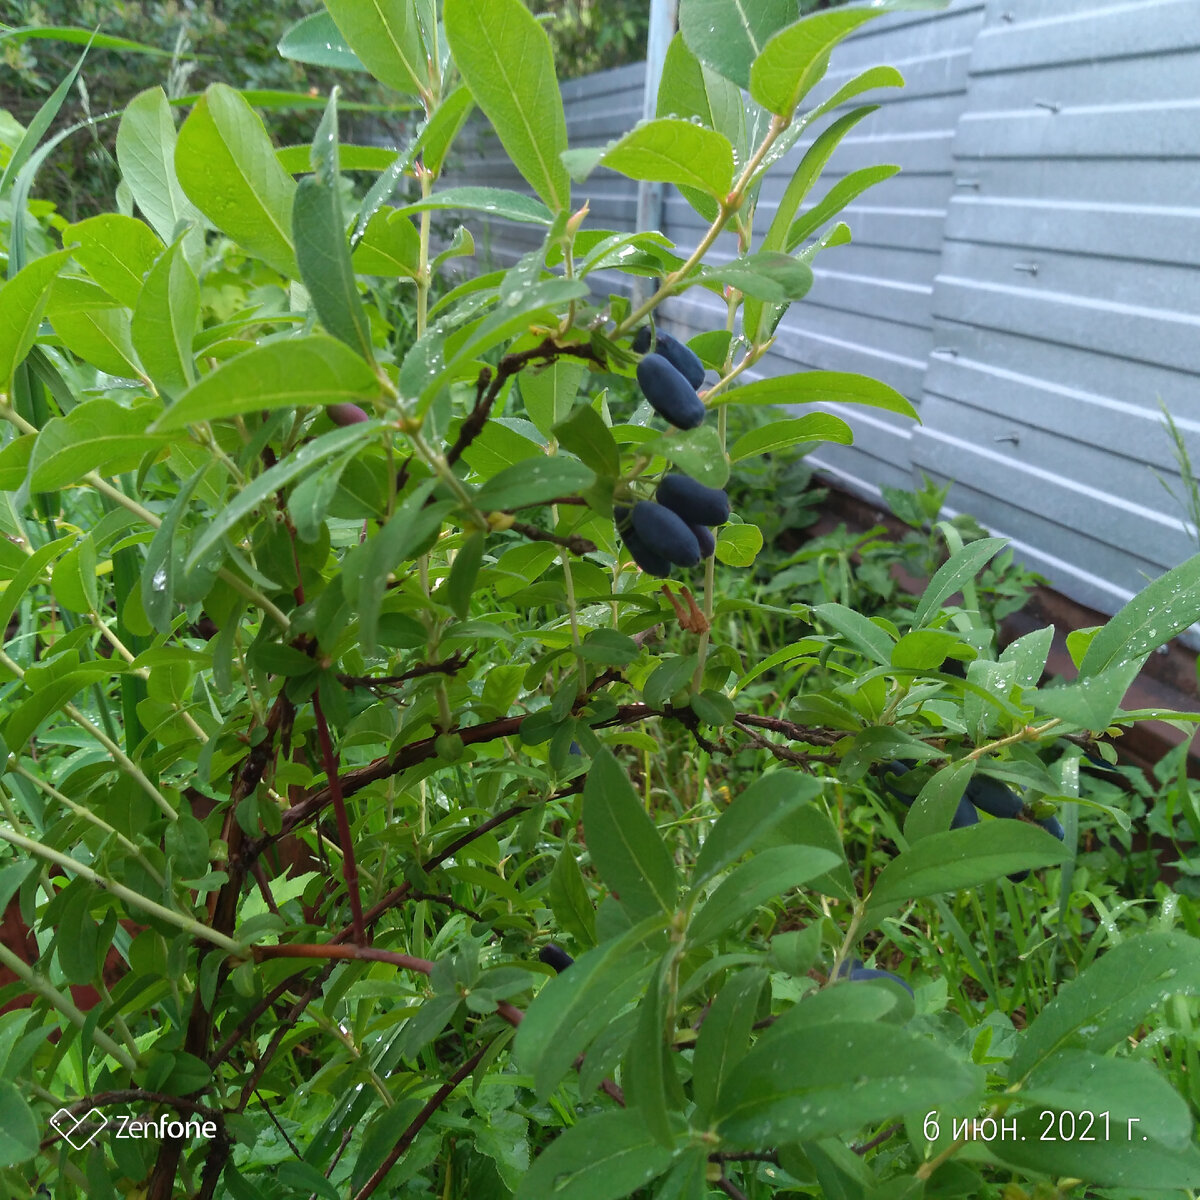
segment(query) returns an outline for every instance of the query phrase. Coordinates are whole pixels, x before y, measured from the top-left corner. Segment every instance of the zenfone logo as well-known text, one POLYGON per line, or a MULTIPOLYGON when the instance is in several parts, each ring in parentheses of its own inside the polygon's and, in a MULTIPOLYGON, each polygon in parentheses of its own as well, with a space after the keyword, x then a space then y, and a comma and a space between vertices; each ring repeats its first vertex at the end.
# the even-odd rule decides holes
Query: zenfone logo
POLYGON ((83 1116, 77 1119, 65 1108, 60 1108, 50 1119, 50 1124, 75 1150, 81 1150, 91 1143, 108 1125, 109 1121, 98 1108, 93 1108, 83 1116))

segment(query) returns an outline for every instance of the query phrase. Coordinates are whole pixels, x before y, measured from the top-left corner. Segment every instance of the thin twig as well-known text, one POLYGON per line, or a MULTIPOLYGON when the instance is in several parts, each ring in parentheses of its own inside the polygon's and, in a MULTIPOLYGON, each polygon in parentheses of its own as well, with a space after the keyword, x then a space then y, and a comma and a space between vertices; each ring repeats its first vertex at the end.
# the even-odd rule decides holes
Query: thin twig
POLYGON ((312 700, 324 766, 331 793, 342 856, 343 874, 350 904, 355 943, 365 946, 367 937, 364 925, 360 890, 353 838, 342 793, 337 760, 318 695, 315 691, 312 700))
POLYGON ((462 1081, 471 1074, 489 1049, 489 1044, 485 1043, 478 1048, 434 1093, 405 1129, 387 1156, 358 1192, 354 1195, 353 1200, 363 1200, 372 1195, 393 1166, 408 1149, 421 1130, 462 1081))
POLYGON ((574 534, 564 536, 553 533, 527 523, 514 521, 510 528, 530 540, 550 542, 570 550, 574 554, 581 557, 597 550, 596 544, 590 540, 574 534))

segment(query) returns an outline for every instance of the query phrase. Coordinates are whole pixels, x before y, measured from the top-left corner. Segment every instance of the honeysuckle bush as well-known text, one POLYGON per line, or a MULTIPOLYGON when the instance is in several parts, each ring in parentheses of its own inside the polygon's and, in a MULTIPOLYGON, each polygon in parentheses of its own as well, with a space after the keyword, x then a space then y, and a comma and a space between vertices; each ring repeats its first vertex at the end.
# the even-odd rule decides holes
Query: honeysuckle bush
POLYGON ((328 14, 286 36, 289 55, 364 68, 428 119, 382 170, 374 150, 339 143, 335 92, 309 152, 281 151, 238 91, 213 84, 178 127, 163 92, 143 91, 119 118, 119 210, 68 226, 26 203, 39 168, 69 128, 44 141, 71 75, 10 153, 0 188, 12 230, 0 309, 3 622, 1 900, 7 908, 0 1041, 0 1175, 9 1194, 264 1197, 438 1195, 444 1197, 962 1196, 1187 1194, 1200 1184, 1194 1131, 1199 933, 1189 897, 1165 889, 1105 916, 1089 939, 1071 884, 1080 810, 1122 828, 1127 812, 1079 793, 1082 756, 1112 755, 1103 735, 1146 715, 1119 707, 1146 655, 1200 617, 1200 557, 1154 581, 1104 627, 1071 635, 1079 681, 1039 687, 1053 631, 1031 633, 1000 652, 977 576, 1012 582, 1000 541, 937 522, 938 565, 923 593, 869 618, 842 592, 764 593, 751 579, 763 534, 735 508, 701 567, 661 583, 629 562, 613 513, 650 500, 668 470, 721 489, 735 466, 852 433, 841 418, 797 406, 835 400, 916 415, 893 389, 859 376, 816 371, 740 384, 812 281, 812 257, 850 238, 839 210, 894 167, 860 168, 809 203, 826 160, 871 106, 844 107, 901 76, 878 66, 811 104, 835 43, 891 5, 798 15, 790 1, 683 0, 654 118, 607 147, 570 149, 548 41, 518 0, 327 0, 328 14), (725 298, 727 325, 690 341, 706 370, 700 423, 673 431, 653 409, 624 402, 641 356, 632 345, 662 303, 695 287, 725 298), (709 225, 696 247, 592 227, 572 184, 598 166, 677 186, 709 225), (474 250, 470 228, 432 245, 433 213, 526 221, 543 243, 514 266, 436 290, 445 264, 474 250), (478 106, 534 194, 438 184, 456 134, 478 106), (982 779, 1013 789, 1016 815, 949 828, 982 779), (591 290, 600 269, 650 280, 645 302, 591 290), (755 217, 764 173, 799 146, 780 200, 755 217), (730 436, 729 411, 783 403, 795 410, 730 436), (762 620, 788 633, 763 654, 744 634, 762 620), (538 954, 551 941, 575 960, 556 976, 538 954), (735 257, 710 254, 723 231, 735 235, 735 257), (377 171, 361 197, 343 173, 377 171))

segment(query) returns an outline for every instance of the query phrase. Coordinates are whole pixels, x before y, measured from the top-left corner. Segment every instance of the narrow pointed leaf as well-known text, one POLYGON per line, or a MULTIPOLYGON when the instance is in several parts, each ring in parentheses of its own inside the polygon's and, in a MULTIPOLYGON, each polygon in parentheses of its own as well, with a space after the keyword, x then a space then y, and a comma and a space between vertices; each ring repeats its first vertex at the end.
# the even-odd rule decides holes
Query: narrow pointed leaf
POLYGON ((443 16, 446 36, 461 74, 479 106, 491 122, 509 158, 547 206, 556 213, 567 209, 570 203, 570 180, 559 156, 567 149, 566 123, 548 35, 520 0, 491 0, 485 5, 472 0, 445 0, 443 16))
POLYGON ((245 412, 304 405, 326 405, 349 402, 368 407, 379 392, 379 381, 365 361, 342 343, 319 333, 267 343, 229 360, 190 388, 156 423, 156 430, 180 429, 190 422, 212 420, 245 412))

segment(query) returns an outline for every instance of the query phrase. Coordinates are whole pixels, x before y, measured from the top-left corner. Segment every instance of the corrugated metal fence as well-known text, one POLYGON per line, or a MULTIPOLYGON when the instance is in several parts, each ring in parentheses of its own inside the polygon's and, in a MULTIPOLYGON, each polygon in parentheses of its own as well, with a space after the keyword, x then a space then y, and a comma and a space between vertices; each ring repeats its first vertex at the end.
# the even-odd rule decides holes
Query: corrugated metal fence
MULTIPOLYGON (((902 173, 864 194, 846 213, 855 241, 819 257, 811 296, 792 308, 760 375, 814 368, 865 372, 909 395, 922 415, 920 427, 864 408, 843 413, 857 434, 854 447, 823 447, 812 457, 825 474, 859 495, 878 500, 880 485, 911 487, 922 473, 956 481, 949 503, 1013 541, 1021 557, 1069 597, 1107 612, 1195 549, 1179 511, 1155 475, 1179 484, 1159 402, 1173 414, 1200 470, 1200 6, 1197 0, 954 0, 946 11, 883 17, 838 48, 822 95, 868 66, 890 62, 906 76, 906 89, 876 97, 880 109, 854 129, 836 153, 814 198, 847 172, 878 162, 899 163, 902 173)), ((571 145, 601 144, 629 128, 640 116, 644 67, 636 65, 563 85, 571 145)), ((599 172, 579 190, 591 200, 594 225, 632 229, 636 186, 610 172, 599 172)), ((479 156, 462 162, 455 181, 521 186, 485 125, 478 125, 479 156)), ((715 297, 693 295, 668 305, 663 315, 684 335, 724 325, 723 307, 715 297)), ((668 188, 663 231, 682 247, 695 243, 702 225, 688 205, 668 188)), ((493 230, 491 253, 501 263, 536 245, 534 230, 508 226, 493 230)), ((764 188, 758 226, 765 228, 803 145, 773 171, 764 188)))

